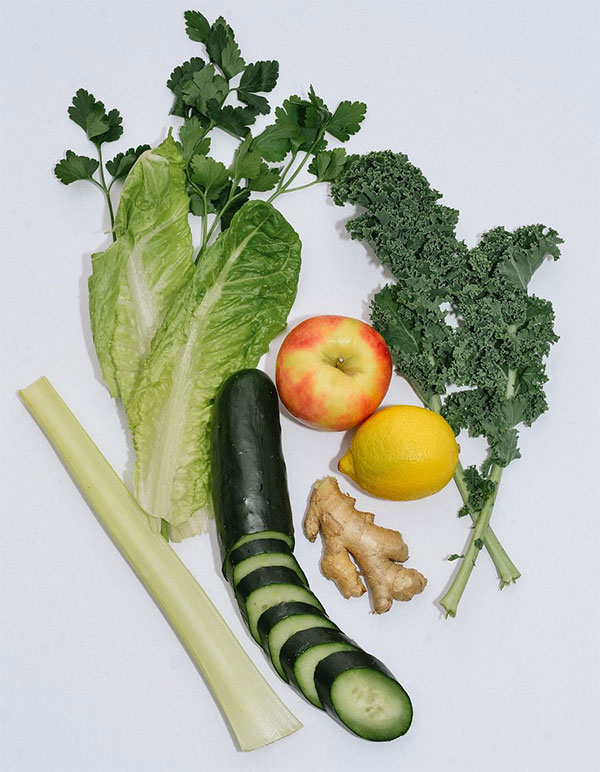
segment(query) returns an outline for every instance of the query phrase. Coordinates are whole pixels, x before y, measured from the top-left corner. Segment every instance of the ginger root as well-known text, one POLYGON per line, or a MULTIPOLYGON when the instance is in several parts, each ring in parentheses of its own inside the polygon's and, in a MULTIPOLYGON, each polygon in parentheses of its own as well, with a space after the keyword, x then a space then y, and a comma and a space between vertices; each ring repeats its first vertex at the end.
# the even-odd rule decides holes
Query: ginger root
POLYGON ((327 477, 315 483, 304 523, 304 534, 313 543, 320 530, 324 543, 324 551, 321 563, 322 573, 329 579, 333 580, 345 598, 359 597, 367 591, 361 575, 365 577, 371 592, 374 612, 378 614, 389 611, 393 600, 409 600, 424 589, 427 580, 420 572, 398 565, 408 559, 408 548, 399 532, 375 525, 373 514, 359 511, 355 508, 356 499, 341 492, 335 478, 327 477))

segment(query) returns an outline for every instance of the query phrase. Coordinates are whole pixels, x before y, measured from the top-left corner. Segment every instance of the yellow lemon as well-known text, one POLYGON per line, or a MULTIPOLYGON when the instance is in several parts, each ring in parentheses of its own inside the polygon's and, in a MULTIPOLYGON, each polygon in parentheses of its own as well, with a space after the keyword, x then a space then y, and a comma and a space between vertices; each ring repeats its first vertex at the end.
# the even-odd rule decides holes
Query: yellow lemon
POLYGON ((442 489, 452 477, 458 460, 458 448, 453 431, 447 422, 435 412, 419 407, 407 405, 399 405, 381 409, 360 425, 353 438, 351 447, 339 462, 338 469, 350 477, 367 492, 377 497, 394 500, 413 500, 431 495, 442 489))

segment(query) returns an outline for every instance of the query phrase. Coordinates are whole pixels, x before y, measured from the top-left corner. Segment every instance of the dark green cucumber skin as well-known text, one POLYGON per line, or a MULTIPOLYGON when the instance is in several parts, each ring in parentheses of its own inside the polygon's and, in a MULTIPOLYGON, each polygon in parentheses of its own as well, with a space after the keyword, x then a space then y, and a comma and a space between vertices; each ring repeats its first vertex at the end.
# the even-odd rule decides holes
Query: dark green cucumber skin
MULTIPOLYGON (((287 476, 282 453, 278 395, 275 386, 268 376, 257 370, 244 370, 233 375, 224 383, 215 401, 212 426, 212 495, 218 538, 224 574, 232 585, 233 565, 263 550, 290 553, 290 545, 272 536, 254 539, 233 550, 238 541, 244 537, 268 531, 288 537, 292 548, 294 543, 292 514, 287 487, 287 476)), ((336 677, 349 668, 365 668, 378 671, 397 682, 387 668, 378 660, 357 647, 354 651, 335 652, 322 659, 315 669, 314 683, 318 696, 326 711, 343 726, 351 731, 339 717, 331 700, 331 689, 336 677)), ((280 662, 292 685, 302 694, 293 671, 296 658, 314 645, 339 641, 357 645, 337 628, 315 628, 295 632, 280 649, 280 662)), ((309 588, 292 568, 281 566, 264 566, 253 571, 238 582, 235 593, 245 623, 250 626, 245 603, 254 590, 273 584, 295 585, 302 588, 319 602, 309 588)), ((257 621, 259 639, 267 652, 269 631, 276 622, 293 614, 327 615, 322 609, 307 602, 287 601, 265 610, 257 621)), ((412 709, 406 694, 410 715, 404 732, 410 724, 412 709)))
POLYGON ((233 570, 237 564, 248 558, 259 554, 274 553, 283 553, 293 555, 292 551, 287 543, 282 540, 270 538, 268 539, 257 539, 247 542, 229 553, 228 558, 225 562, 223 568, 228 582, 233 586, 233 570))
POLYGON ((258 632, 260 637, 262 646, 266 653, 270 655, 268 636, 271 630, 277 623, 291 616, 308 614, 328 618, 324 610, 319 609, 307 603, 296 602, 283 602, 266 610, 259 618, 257 625, 258 632))
POLYGON ((280 660, 282 668, 291 684, 302 694, 294 673, 294 666, 298 657, 314 646, 325 643, 342 642, 358 647, 358 645, 338 628, 331 628, 315 627, 299 631, 290 637, 282 647, 280 653, 280 660))
POLYGON ((289 567, 277 566, 270 566, 257 569, 241 579, 234 591, 241 611, 245 621, 248 623, 248 618, 245 603, 250 594, 256 590, 265 586, 276 584, 296 585, 308 589, 308 585, 303 582, 295 571, 289 567))
POLYGON ((293 542, 293 520, 287 485, 287 475, 282 452, 278 397, 276 387, 267 375, 256 369, 238 371, 224 382, 215 400, 212 425, 212 497, 221 556, 224 564, 233 545, 243 536, 264 531, 277 531, 288 535, 293 542))
POLYGON ((331 689, 336 678, 347 670, 360 668, 377 671, 385 675, 398 684, 404 693, 410 709, 410 718, 404 730, 401 734, 405 734, 408 730, 412 721, 412 704, 409 696, 390 671, 381 661, 361 649, 353 651, 344 651, 332 653, 319 662, 315 669, 314 680, 317 693, 325 711, 347 730, 352 731, 340 718, 331 699, 331 689))

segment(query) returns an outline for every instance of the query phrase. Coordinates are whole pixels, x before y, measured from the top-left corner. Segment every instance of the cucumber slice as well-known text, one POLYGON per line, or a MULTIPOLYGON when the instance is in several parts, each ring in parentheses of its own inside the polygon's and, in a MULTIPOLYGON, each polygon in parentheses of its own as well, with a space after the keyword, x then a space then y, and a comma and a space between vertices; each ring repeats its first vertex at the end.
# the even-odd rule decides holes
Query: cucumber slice
POLYGON ((232 567, 246 559, 255 555, 260 554, 276 552, 283 553, 291 553, 291 549, 286 541, 282 538, 255 538, 247 541, 234 549, 229 553, 228 560, 232 567))
POLYGON ((271 566, 257 569, 240 580, 235 590, 239 605, 250 631, 255 640, 260 644, 260 640, 257 627, 260 616, 268 609, 283 602, 292 601, 301 601, 321 609, 321 604, 300 578, 296 572, 290 568, 282 566, 271 566))
POLYGON ((362 738, 374 741, 390 741, 406 733, 412 721, 412 707, 410 698, 383 663, 361 650, 334 653, 319 662, 314 673, 314 680, 319 698, 326 711, 348 729, 362 738))
POLYGON ((268 530, 266 531, 256 532, 247 534, 238 539, 230 550, 229 555, 235 550, 243 545, 255 540, 271 539, 275 539, 283 541, 287 544, 290 549, 293 549, 294 541, 292 537, 285 533, 273 530, 268 530))
POLYGON ((258 568, 274 566, 282 566, 287 567, 295 571, 303 583, 308 586, 308 582, 302 570, 294 557, 291 553, 268 552, 268 553, 257 554, 247 558, 234 566, 232 574, 233 586, 237 587, 238 583, 246 576, 258 568))
POLYGON ((316 688, 314 678, 315 670, 320 661, 333 653, 357 649, 357 644, 337 628, 314 627, 300 631, 291 636, 283 645, 280 652, 280 662, 284 672, 290 682, 315 706, 322 708, 323 706, 316 688))
POLYGON ((280 657, 280 652, 284 644, 297 632, 309 629, 324 628, 337 629, 336 625, 324 615, 311 613, 309 614, 301 614, 290 616, 280 621, 272 627, 268 637, 268 653, 274 666, 278 673, 284 680, 288 680, 281 664, 280 657))
POLYGON ((266 611, 261 615, 257 627, 263 649, 268 653, 269 651, 268 636, 273 626, 282 620, 288 617, 301 614, 316 614, 320 616, 326 616, 325 611, 317 609, 313 605, 301 602, 285 602, 271 608, 266 611))

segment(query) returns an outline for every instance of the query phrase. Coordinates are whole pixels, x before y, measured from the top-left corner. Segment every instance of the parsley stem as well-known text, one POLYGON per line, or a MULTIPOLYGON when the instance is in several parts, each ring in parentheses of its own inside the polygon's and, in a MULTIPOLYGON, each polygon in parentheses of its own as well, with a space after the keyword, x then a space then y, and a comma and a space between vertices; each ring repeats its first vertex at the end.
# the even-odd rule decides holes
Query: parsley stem
POLYGON ((101 146, 99 143, 97 146, 99 158, 99 167, 101 183, 101 187, 105 195, 108 207, 111 226, 111 230, 113 241, 116 241, 116 236, 114 230, 114 213, 110 193, 110 189, 106 184, 101 146))
POLYGON ((282 195, 282 194, 295 192, 300 190, 308 188, 317 184, 319 184, 323 181, 316 179, 312 181, 305 184, 290 188, 287 188, 279 192, 277 195, 282 195))
POLYGON ((285 178, 297 157, 298 151, 292 151, 291 157, 289 161, 284 168, 276 188, 272 196, 269 200, 269 202, 278 195, 280 191, 285 180, 285 178))

